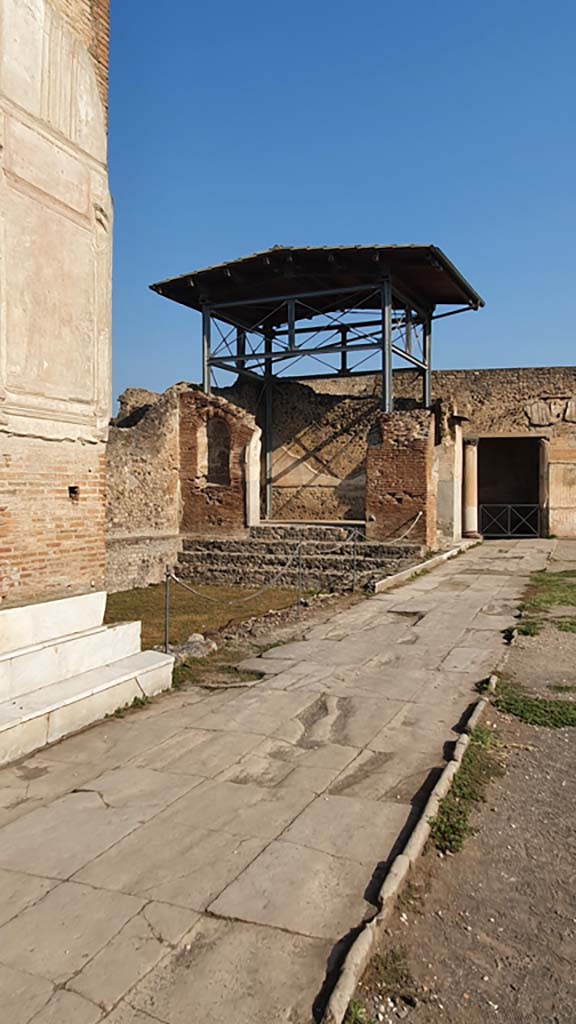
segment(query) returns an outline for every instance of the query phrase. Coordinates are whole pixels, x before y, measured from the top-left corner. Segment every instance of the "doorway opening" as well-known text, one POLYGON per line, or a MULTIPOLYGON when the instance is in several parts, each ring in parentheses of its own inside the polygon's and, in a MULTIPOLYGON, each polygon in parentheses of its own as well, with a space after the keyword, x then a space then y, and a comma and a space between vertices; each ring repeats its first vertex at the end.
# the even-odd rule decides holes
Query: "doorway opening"
POLYGON ((495 537, 541 537, 542 523, 540 485, 540 442, 538 438, 503 438, 483 438, 479 439, 478 462, 479 531, 487 538, 495 537))

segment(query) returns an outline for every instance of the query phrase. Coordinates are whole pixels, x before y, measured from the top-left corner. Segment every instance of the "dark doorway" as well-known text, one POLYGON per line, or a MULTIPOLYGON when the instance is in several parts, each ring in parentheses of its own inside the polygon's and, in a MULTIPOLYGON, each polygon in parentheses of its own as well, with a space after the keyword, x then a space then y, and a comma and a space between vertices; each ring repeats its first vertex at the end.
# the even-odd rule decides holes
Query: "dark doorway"
POLYGON ((539 484, 540 477, 539 464, 539 438, 483 438, 479 441, 478 464, 478 494, 480 517, 480 532, 487 537, 527 537, 540 536, 541 524, 539 484))

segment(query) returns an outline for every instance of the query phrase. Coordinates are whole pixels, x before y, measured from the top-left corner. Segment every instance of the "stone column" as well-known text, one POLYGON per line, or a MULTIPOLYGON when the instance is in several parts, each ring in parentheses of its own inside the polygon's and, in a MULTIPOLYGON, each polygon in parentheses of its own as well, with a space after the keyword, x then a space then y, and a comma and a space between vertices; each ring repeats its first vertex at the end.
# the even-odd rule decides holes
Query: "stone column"
POLYGON ((464 442, 464 474, 463 497, 464 514, 463 519, 463 532, 465 537, 479 537, 478 528, 478 439, 467 440, 467 438, 464 442))

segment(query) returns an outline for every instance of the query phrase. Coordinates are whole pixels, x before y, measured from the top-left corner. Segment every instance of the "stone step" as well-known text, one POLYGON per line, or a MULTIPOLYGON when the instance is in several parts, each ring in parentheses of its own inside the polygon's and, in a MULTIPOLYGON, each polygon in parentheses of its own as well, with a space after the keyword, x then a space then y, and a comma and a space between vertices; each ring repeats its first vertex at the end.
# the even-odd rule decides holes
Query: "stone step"
MULTIPOLYGON (((300 541, 211 538, 185 540, 183 544, 183 553, 188 554, 204 552, 221 553, 226 555, 241 554, 258 561, 266 555, 276 559, 293 556, 297 551, 300 541)), ((418 556, 421 552, 421 546, 416 544, 399 544, 395 545, 384 542, 363 540, 356 544, 357 558, 406 558, 418 556)), ((303 555, 310 556, 336 555, 352 556, 354 546, 351 542, 325 541, 317 540, 306 542, 303 546, 303 555)))
MULTIPOLYGON (((287 569, 278 578, 279 568, 251 567, 249 571, 245 567, 230 565, 215 566, 205 563, 193 566, 179 564, 176 568, 176 576, 191 584, 220 584, 246 586, 248 581, 251 586, 267 586, 273 584, 279 587, 294 587, 298 585, 299 577, 298 565, 294 565, 287 569)), ((316 563, 303 568, 302 580, 304 588, 320 586, 333 590, 346 590, 352 587, 353 573, 351 568, 320 566, 316 563)), ((368 571, 357 568, 357 587, 368 586, 375 581, 405 568, 407 563, 403 562, 388 562, 368 571)))
POLYGON ((41 686, 47 686, 135 654, 140 651, 141 622, 130 622, 92 628, 46 640, 36 644, 3 653, 0 657, 0 701, 12 699, 37 690, 41 686))
POLYGON ((38 689, 15 699, 0 701, 0 765, 7 763, 81 729, 133 701, 135 697, 151 696, 171 686, 174 658, 155 651, 145 651, 112 662, 100 667, 38 689))
POLYGON ((3 608, 0 612, 0 654, 29 646, 32 638, 36 645, 62 636, 80 632, 102 625, 106 602, 106 592, 100 591, 93 593, 10 608, 3 608))
MULTIPOLYGON (((315 568, 321 571, 332 569, 339 572, 352 570, 354 566, 354 558, 351 552, 341 555, 303 554, 300 559, 296 550, 290 555, 277 556, 265 554, 255 559, 252 555, 241 552, 189 552, 179 555, 178 567, 191 571, 195 568, 237 568, 249 573, 254 569, 265 569, 271 573, 278 571, 284 567, 297 567, 300 563, 307 569, 315 568)), ((405 565, 408 559, 404 558, 371 558, 356 556, 356 567, 363 571, 377 571, 391 563, 405 565)))
POLYGON ((365 531, 365 522, 361 521, 340 522, 334 523, 290 523, 268 522, 250 528, 250 536, 255 539, 319 540, 332 541, 344 540, 354 532, 363 535, 365 531))

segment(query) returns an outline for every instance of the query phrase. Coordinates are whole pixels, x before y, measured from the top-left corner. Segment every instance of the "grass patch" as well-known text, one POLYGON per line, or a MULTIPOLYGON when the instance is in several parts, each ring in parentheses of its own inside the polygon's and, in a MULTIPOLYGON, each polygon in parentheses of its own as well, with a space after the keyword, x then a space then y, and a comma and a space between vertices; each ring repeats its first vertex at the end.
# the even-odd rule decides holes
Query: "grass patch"
POLYGON ((534 611, 540 610, 544 611, 559 605, 576 605, 576 570, 568 570, 557 573, 541 572, 532 574, 523 605, 524 609, 534 611))
POLYGON ((576 692, 576 685, 566 684, 548 684, 548 688, 553 692, 562 693, 567 692, 572 693, 576 692))
POLYGON ((555 620, 555 624, 560 631, 572 633, 576 633, 576 618, 564 618, 555 620))
POLYGON ((503 770, 494 752, 498 742, 492 730, 480 727, 470 733, 470 744, 465 753, 459 770, 455 777, 451 790, 441 802, 436 816, 430 820, 432 840, 438 850, 444 853, 456 853, 462 850, 465 840, 471 831, 469 819, 475 804, 485 801, 486 788, 492 779, 502 774, 503 770))
POLYGON ((569 701, 528 696, 520 685, 502 679, 498 685, 494 702, 495 707, 501 712, 512 715, 527 724, 552 728, 576 727, 576 705, 569 701))
MULTIPOLYGON (((288 608, 296 604, 297 594, 295 588, 273 588, 249 601, 245 598, 258 592, 254 589, 234 586, 205 585, 197 588, 202 596, 197 596, 171 583, 170 616, 170 644, 183 644, 192 633, 210 633, 234 623, 238 623, 270 611, 288 608), (207 600, 207 597, 218 598, 218 603, 207 600), (241 601, 235 604, 225 604, 231 601, 241 601)), ((142 620, 142 644, 144 649, 162 645, 164 638, 164 583, 108 595, 105 623, 142 620)))
POLYGON ((542 621, 535 619, 527 619, 527 620, 520 622, 516 628, 519 635, 532 637, 536 636, 541 632, 542 626, 542 621))

